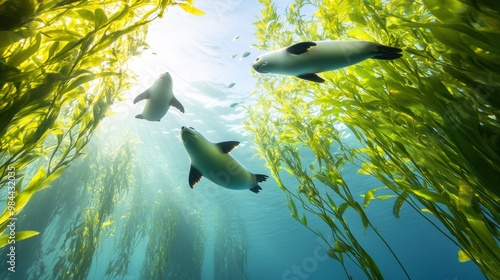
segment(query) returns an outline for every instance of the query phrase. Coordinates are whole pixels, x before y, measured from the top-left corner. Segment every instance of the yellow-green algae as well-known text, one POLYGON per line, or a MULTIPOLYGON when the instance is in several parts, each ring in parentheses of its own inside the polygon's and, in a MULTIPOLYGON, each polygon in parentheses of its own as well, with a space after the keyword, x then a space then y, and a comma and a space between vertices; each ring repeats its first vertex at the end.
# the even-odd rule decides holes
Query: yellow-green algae
MULTIPOLYGON (((132 171, 136 165, 131 149, 136 140, 127 136, 124 141, 111 151, 104 151, 95 147, 93 151, 89 151, 88 156, 81 161, 79 170, 88 175, 80 182, 76 182, 75 190, 80 183, 85 190, 84 197, 88 197, 88 205, 84 208, 80 209, 66 234, 52 271, 52 279, 87 279, 95 254, 105 237, 113 234, 116 230, 116 222, 113 218, 115 213, 115 207, 123 198, 128 191, 134 187, 139 188, 140 186, 136 185, 132 171)), ((120 267, 116 267, 118 276, 120 273, 120 267)))
MULTIPOLYGON (((256 75, 257 85, 254 95, 256 101, 249 105, 246 127, 253 135, 260 155, 264 158, 280 188, 285 191, 292 216, 324 239, 330 247, 328 254, 343 265, 346 275, 351 276, 345 265, 346 258, 352 259, 370 280, 384 278, 375 261, 360 244, 350 229, 357 221, 344 219, 344 213, 350 210, 358 214, 365 229, 371 229, 386 243, 367 216, 371 199, 394 199, 393 215, 397 217, 403 204, 407 203, 425 218, 424 211, 433 214, 449 231, 444 233, 459 247, 458 256, 460 261, 473 261, 487 278, 499 279, 500 199, 500 60, 500 3, 493 1, 447 0, 393 1, 369 0, 341 1, 337 0, 309 1, 299 0, 285 8, 285 15, 280 15, 273 0, 261 0, 262 11, 255 25, 258 49, 269 50, 284 47, 299 41, 322 40, 367 40, 402 48, 404 57, 391 62, 370 60, 340 70, 322 73, 326 84, 316 84, 291 77, 256 75), (353 196, 342 172, 344 166, 358 164, 360 174, 371 174, 383 183, 383 187, 369 190, 361 200, 353 196), (346 125, 363 147, 357 147, 347 143, 338 127, 340 123, 346 125), (317 216, 332 230, 324 233, 308 226, 307 217, 317 216), (284 185, 285 171, 297 179, 297 185, 284 185), (301 156, 308 152, 314 155, 312 163, 301 156), (390 190, 395 194, 376 196, 382 190, 390 190), (302 11, 304 7, 315 12, 311 16, 302 11), (332 233, 335 241, 329 243, 326 237, 332 233)), ((399 262, 389 245, 385 243, 395 258, 399 262)), ((399 263, 405 273, 404 264, 399 263)))
MULTIPOLYGON (((126 134, 118 144, 102 143, 101 138, 93 139, 86 148, 86 156, 78 159, 58 178, 53 182, 51 188, 36 195, 19 216, 22 227, 35 228, 41 232, 40 238, 34 238, 16 247, 17 253, 25 256, 27 268, 15 272, 27 279, 48 277, 52 279, 85 279, 91 276, 94 269, 105 268, 104 278, 119 279, 129 276, 135 266, 140 268, 140 277, 146 279, 172 278, 193 279, 200 279, 204 255, 205 235, 200 213, 182 206, 173 193, 160 190, 152 197, 143 190, 158 187, 158 181, 146 175, 149 168, 143 169, 134 151, 139 143, 136 137, 126 134), (40 209, 44 209, 44 215, 39 215, 40 209)), ((169 184, 171 188, 182 181, 178 177, 172 176, 166 180, 162 180, 160 185, 169 184)), ((102 129, 96 136, 102 138, 102 129)))
POLYGON ((214 255, 213 259, 214 269, 214 279, 242 279, 240 280, 250 279, 250 274, 247 268, 248 246, 246 229, 243 220, 237 216, 231 217, 227 210, 225 210, 219 206, 217 207, 216 218, 214 223, 215 234, 214 255))
MULTIPOLYGON (((65 170, 72 161, 83 154, 83 150, 99 123, 106 115, 112 103, 120 99, 121 94, 134 82, 134 72, 124 67, 126 60, 146 47, 145 38, 148 24, 155 19, 162 16, 168 6, 177 5, 193 15, 202 15, 203 11, 194 7, 192 0, 178 3, 170 0, 153 1, 147 0, 114 1, 98 0, 48 0, 44 1, 22 0, 0 0, 0 187, 7 192, 8 171, 15 169, 15 211, 8 211, 7 205, 0 218, 0 232, 4 233, 10 216, 20 212, 34 194, 45 188, 65 170)), ((28 231, 15 234, 19 240, 33 235, 37 232, 28 231)), ((0 247, 7 245, 5 233, 0 239, 0 247)))
POLYGON ((200 213, 196 211, 187 212, 185 208, 181 208, 176 198, 161 189, 156 195, 156 199, 153 206, 152 222, 148 229, 148 235, 149 239, 146 248, 146 252, 141 271, 140 279, 201 279, 201 274, 204 255, 204 248, 205 236, 200 213))

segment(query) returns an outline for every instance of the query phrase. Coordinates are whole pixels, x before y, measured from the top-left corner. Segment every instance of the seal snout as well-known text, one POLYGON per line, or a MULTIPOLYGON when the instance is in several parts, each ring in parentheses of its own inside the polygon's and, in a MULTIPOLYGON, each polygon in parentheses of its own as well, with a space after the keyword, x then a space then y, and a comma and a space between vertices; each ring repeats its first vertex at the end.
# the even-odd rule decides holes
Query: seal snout
POLYGON ((172 80, 172 78, 169 72, 167 72, 163 73, 160 77, 160 80, 167 81, 171 82, 172 80))
POLYGON ((181 128, 181 133, 180 131, 181 136, 183 139, 187 136, 191 136, 192 137, 196 135, 196 131, 193 127, 189 127, 183 126, 181 128))
POLYGON ((261 73, 266 73, 266 72, 262 67, 266 65, 267 65, 267 61, 262 60, 259 56, 252 65, 253 68, 256 72, 261 73))

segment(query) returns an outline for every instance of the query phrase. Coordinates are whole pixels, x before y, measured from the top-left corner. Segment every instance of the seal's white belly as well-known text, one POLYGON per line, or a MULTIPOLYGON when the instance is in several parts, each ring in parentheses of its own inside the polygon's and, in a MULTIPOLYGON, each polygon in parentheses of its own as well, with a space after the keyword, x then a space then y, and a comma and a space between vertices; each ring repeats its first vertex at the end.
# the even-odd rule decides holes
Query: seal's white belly
POLYGON ((199 170, 204 176, 214 183, 226 188, 238 190, 241 189, 251 189, 256 183, 254 176, 229 154, 221 153, 215 145, 211 143, 206 143, 211 145, 203 150, 196 153, 188 152, 193 166, 199 170))

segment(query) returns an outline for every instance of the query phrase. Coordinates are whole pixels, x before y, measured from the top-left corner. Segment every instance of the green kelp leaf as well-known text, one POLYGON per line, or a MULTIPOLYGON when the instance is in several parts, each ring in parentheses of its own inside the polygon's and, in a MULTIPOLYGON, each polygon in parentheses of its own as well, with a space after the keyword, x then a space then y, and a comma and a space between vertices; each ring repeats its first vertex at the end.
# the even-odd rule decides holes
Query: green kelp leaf
MULTIPOLYGON (((21 231, 19 232, 15 232, 15 240, 16 242, 19 241, 35 236, 39 234, 39 232, 35 231, 21 231)), ((9 234, 5 234, 5 235, 0 236, 0 248, 4 247, 7 245, 9 245, 9 239, 10 235, 9 234)), ((10 244, 12 245, 16 244, 14 243, 10 244)))
POLYGON ((16 198, 16 213, 20 211, 31 197, 34 193, 43 188, 43 182, 46 176, 46 172, 43 166, 41 166, 37 172, 26 186, 16 198))
POLYGON ((340 205, 337 210, 337 213, 341 216, 343 215, 346 209, 350 206, 349 203, 345 202, 341 204, 340 205))
POLYGON ((81 17, 81 18, 91 22, 95 22, 96 13, 90 10, 86 9, 80 9, 75 12, 81 17))
POLYGON ((377 196, 376 199, 383 200, 390 199, 398 196, 394 195, 379 195, 381 196, 377 196))
POLYGON ((35 40, 29 47, 24 49, 20 51, 14 55, 9 59, 8 64, 13 67, 17 67, 22 63, 27 60, 39 50, 41 42, 41 33, 38 33, 34 39, 35 40))
POLYGON ((477 212, 472 205, 472 200, 474 196, 474 191, 472 187, 467 184, 464 180, 460 180, 459 189, 459 200, 457 203, 458 209, 463 213, 464 213, 470 226, 475 233, 475 234, 479 235, 481 242, 485 244, 489 248, 498 248, 498 244, 496 242, 494 237, 486 224, 483 219, 483 215, 477 212))
POLYGON ((361 168, 357 170, 358 175, 359 174, 366 175, 370 175, 374 172, 372 166, 374 165, 366 162, 363 162, 361 168))
MULTIPOLYGON (((94 41, 95 37, 95 34, 93 33, 88 33, 80 42, 80 52, 83 53, 87 53, 87 52, 92 45, 94 41)), ((83 66, 87 65, 88 61, 93 59, 89 58, 91 57, 88 57, 82 61, 82 66, 83 66)))
POLYGON ((60 129, 51 129, 51 133, 55 135, 63 135, 64 133, 64 131, 60 129))
POLYGON ((466 252, 461 249, 458 252, 458 258, 459 262, 466 262, 471 260, 469 256, 466 252))
POLYGON ((422 208, 421 211, 425 213, 434 214, 432 211, 427 208, 422 208))
POLYGON ((406 23, 404 25, 412 27, 420 27, 429 28, 436 39, 453 49, 459 50, 469 55, 474 55, 476 54, 472 51, 472 47, 467 44, 460 35, 460 33, 452 29, 445 27, 428 23, 424 24, 406 23))
POLYGON ((103 9, 99 8, 97 9, 96 9, 94 13, 95 13, 94 26, 95 30, 97 30, 104 26, 107 23, 108 19, 103 9))
MULTIPOLYGON (((46 38, 45 41, 50 42, 55 41, 53 42, 66 41, 76 41, 82 38, 82 34, 69 30, 51 30, 44 32, 44 35, 49 38, 46 38)), ((53 56, 54 51, 50 52, 53 53, 47 57, 52 58, 53 56)))
POLYGON ((374 189, 373 189, 369 191, 364 194, 364 208, 366 208, 370 202, 374 197, 375 192, 380 188, 376 188, 374 189))
POLYGON ((331 209, 336 209, 336 205, 335 203, 329 194, 327 193, 326 195, 330 205, 331 209))
POLYGON ((55 171, 54 171, 49 175, 47 177, 44 181, 44 185, 47 186, 56 179, 67 169, 68 165, 62 165, 55 171))
POLYGON ((348 252, 352 250, 352 247, 344 242, 338 239, 335 239, 334 244, 335 246, 332 250, 337 253, 344 253, 348 252))
POLYGON ((101 73, 100 73, 85 75, 80 76, 72 81, 68 87, 66 88, 66 92, 69 92, 79 86, 83 84, 87 83, 96 79, 115 75, 120 75, 119 73, 111 72, 103 72, 101 73))
POLYGON ((123 9, 119 12, 118 12, 108 21, 111 22, 115 22, 115 21, 123 19, 129 12, 130 10, 130 6, 127 4, 125 4, 123 9))
POLYGON ((195 15, 200 16, 205 14, 205 12, 195 7, 194 6, 192 3, 178 3, 179 7, 180 7, 185 11, 193 15, 195 15))
MULTIPOLYGON (((54 60, 58 61, 62 61, 65 57, 70 55, 72 50, 79 47, 80 44, 83 39, 83 38, 76 41, 68 41, 68 43, 64 45, 64 47, 55 54, 52 58, 54 60)), ((61 72, 61 74, 65 75, 69 74, 67 72, 68 69, 62 68, 60 72, 61 72)))
POLYGON ((358 13, 348 13, 349 18, 352 22, 357 23, 361 25, 366 25, 366 21, 364 17, 358 13))
POLYGON ((36 30, 33 30, 29 28, 22 28, 12 31, 0 31, 0 51, 4 48, 22 40, 35 36, 37 34, 36 30))
POLYGON ((288 205, 290 210, 292 211, 291 214, 294 219, 299 220, 298 216, 298 212, 296 207, 295 202, 294 202, 292 197, 288 197, 288 205))
POLYGON ((115 221, 107 220, 106 222, 102 223, 101 228, 104 228, 113 224, 114 222, 115 221))
POLYGON ((440 20, 443 21, 461 21, 466 18, 467 5, 457 0, 442 0, 438 1, 434 0, 423 0, 424 5, 428 8, 430 12, 440 20))
POLYGON ((20 89, 21 83, 26 80, 27 77, 29 77, 29 73, 22 73, 18 68, 14 67, 12 67, 0 61, 0 89, 2 89, 5 83, 12 82, 18 92, 20 89))
POLYGON ((442 196, 432 191, 425 189, 415 189, 411 191, 414 194, 426 200, 439 203, 446 204, 447 202, 447 200, 442 196))
POLYGON ((32 153, 23 157, 17 162, 16 163, 16 168, 19 170, 21 170, 26 166, 32 162, 40 157, 40 154, 36 153, 32 153))
POLYGON ((48 56, 50 58, 52 58, 55 52, 59 47, 60 46, 60 42, 57 42, 57 41, 53 43, 49 49, 48 56))
POLYGON ((334 222, 332 218, 330 218, 327 214, 319 213, 318 212, 318 216, 326 222, 331 229, 335 228, 334 222))
POLYGON ((364 228, 365 232, 369 225, 370 224, 365 212, 364 211, 362 207, 358 203, 354 201, 351 205, 358 213, 362 221, 364 228))
POLYGON ((307 227, 307 221, 305 213, 304 212, 301 220, 301 221, 303 225, 307 227))
POLYGON ((339 256, 338 258, 337 253, 333 248, 329 248, 327 251, 327 255, 332 258, 338 261, 340 261, 339 256))

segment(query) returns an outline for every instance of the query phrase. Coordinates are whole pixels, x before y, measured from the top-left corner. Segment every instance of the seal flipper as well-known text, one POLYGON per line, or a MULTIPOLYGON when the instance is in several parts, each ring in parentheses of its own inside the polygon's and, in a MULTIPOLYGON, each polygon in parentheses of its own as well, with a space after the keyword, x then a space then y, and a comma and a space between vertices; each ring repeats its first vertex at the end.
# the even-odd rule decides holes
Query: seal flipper
POLYGON ((144 119, 143 115, 141 114, 139 114, 135 116, 135 118, 140 119, 144 119))
MULTIPOLYGON (((260 182, 266 181, 269 176, 261 174, 254 174, 254 175, 258 184, 260 182)), ((250 188, 250 192, 251 191, 255 193, 259 193, 260 189, 261 190, 263 189, 257 184, 252 188, 250 188)))
POLYGON ((386 60, 393 60, 402 57, 402 54, 399 52, 402 52, 402 49, 388 46, 380 44, 377 44, 375 53, 372 57, 373 59, 386 60))
POLYGON ((185 112, 183 105, 174 97, 173 97, 170 103, 170 106, 172 106, 178 109, 183 113, 185 112))
POLYGON ((325 80, 318 76, 317 74, 313 73, 307 73, 309 74, 304 74, 297 76, 297 77, 302 79, 319 83, 323 83, 325 80))
POLYGON ((286 51, 290 53, 295 55, 299 55, 306 52, 312 47, 318 45, 314 42, 301 42, 290 46, 291 47, 286 48, 286 51))
POLYGON ((137 96, 134 100, 133 103, 136 104, 136 103, 145 99, 149 99, 150 98, 150 94, 149 90, 147 90, 137 96))
POLYGON ((193 166, 191 164, 189 175, 189 184, 191 188, 193 188, 195 184, 199 182, 201 180, 202 174, 200 171, 193 166))
POLYGON ((256 180, 258 183, 261 182, 266 181, 269 177, 268 175, 258 174, 254 174, 256 178, 256 180))
POLYGON ((255 193, 259 193, 260 192, 258 191, 263 189, 258 185, 255 186, 249 190, 255 193))
POLYGON ((240 142, 236 141, 228 141, 224 142, 216 143, 216 145, 220 148, 223 153, 227 153, 231 152, 234 148, 240 144, 240 142))

